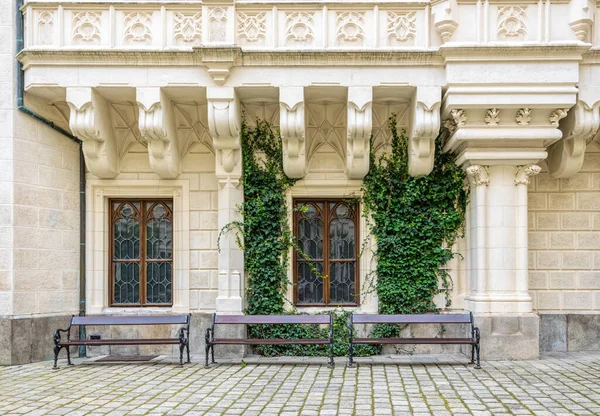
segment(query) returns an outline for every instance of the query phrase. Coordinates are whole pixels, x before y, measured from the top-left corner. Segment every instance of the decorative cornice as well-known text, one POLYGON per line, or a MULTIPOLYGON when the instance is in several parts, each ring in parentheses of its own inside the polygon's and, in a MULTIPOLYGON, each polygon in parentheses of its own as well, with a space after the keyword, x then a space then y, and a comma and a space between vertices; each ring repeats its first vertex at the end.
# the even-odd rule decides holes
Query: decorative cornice
POLYGON ((540 173, 541 169, 538 165, 529 165, 527 166, 518 166, 516 170, 515 179, 514 181, 515 185, 529 185, 531 177, 536 175, 540 173))

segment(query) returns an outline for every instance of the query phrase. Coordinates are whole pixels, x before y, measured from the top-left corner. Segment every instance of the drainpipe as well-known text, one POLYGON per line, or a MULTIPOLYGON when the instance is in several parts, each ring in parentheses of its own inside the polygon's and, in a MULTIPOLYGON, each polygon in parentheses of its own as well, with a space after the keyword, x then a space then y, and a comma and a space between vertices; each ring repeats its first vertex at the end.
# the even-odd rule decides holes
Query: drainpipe
MULTIPOLYGON (((86 209, 85 204, 86 198, 85 191, 86 187, 85 168, 85 162, 82 147, 82 142, 76 137, 66 130, 27 107, 24 103, 24 72, 22 68, 22 64, 17 60, 18 69, 17 72, 17 108, 21 111, 57 131, 66 137, 79 145, 79 151, 80 167, 79 172, 80 214, 80 263, 79 278, 80 282, 79 311, 79 316, 85 316, 86 297, 85 262, 86 257, 85 222, 85 217, 86 209)), ((23 15, 21 11, 23 4, 23 0, 16 0, 16 53, 18 54, 22 51, 24 44, 24 32, 23 15)), ((85 339, 86 335, 85 326, 79 326, 79 339, 85 339)), ((83 358, 86 354, 85 346, 80 346, 79 351, 79 356, 83 358)))

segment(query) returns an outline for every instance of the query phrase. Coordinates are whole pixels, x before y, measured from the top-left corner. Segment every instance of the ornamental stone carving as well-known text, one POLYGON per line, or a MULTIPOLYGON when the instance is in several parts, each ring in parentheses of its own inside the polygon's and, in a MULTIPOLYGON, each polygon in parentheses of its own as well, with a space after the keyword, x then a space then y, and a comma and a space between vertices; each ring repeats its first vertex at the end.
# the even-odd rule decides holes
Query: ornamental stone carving
POLYGON ((433 168, 435 152, 435 141, 440 129, 441 87, 417 87, 416 93, 413 99, 414 106, 412 110, 412 121, 409 136, 409 152, 408 156, 409 168, 409 174, 413 176, 424 175, 429 174, 433 168))
POLYGON ((171 179, 177 177, 180 172, 180 152, 176 128, 173 103, 159 87, 136 88, 136 98, 139 110, 138 124, 142 137, 147 141, 150 166, 162 179, 171 179))
POLYGON ((226 34, 228 21, 227 14, 227 10, 223 8, 219 7, 214 7, 209 9, 208 17, 209 29, 209 42, 226 42, 227 38, 226 34))
POLYGON ((226 79, 230 74, 230 72, 240 54, 240 48, 207 47, 202 47, 202 63, 208 68, 207 72, 214 80, 217 85, 223 85, 226 79))
POLYGON ((515 120, 518 125, 525 126, 529 125, 531 121, 531 110, 528 108, 522 108, 524 109, 519 109, 516 113, 516 115, 515 120))
POLYGON ((569 109, 558 109, 554 111, 553 111, 549 117, 549 121, 551 125, 551 126, 558 127, 559 125, 560 120, 566 117, 568 110, 569 109))
POLYGON ((448 42, 459 25, 458 20, 458 5, 456 0, 448 0, 446 4, 438 8, 433 15, 434 25, 443 42, 448 42))
POLYGON ((201 13, 187 14, 176 12, 173 15, 174 22, 173 29, 173 37, 175 45, 199 45, 202 40, 202 24, 201 13))
POLYGON ((469 181, 471 185, 476 187, 481 186, 489 186, 489 166, 474 165, 467 167, 466 171, 469 181))
POLYGON ((540 173, 542 169, 536 165, 529 165, 527 166, 518 166, 516 169, 515 182, 514 180, 515 185, 523 185, 527 186, 530 182, 530 178, 540 173))
POLYGON ((337 14, 336 23, 336 40, 338 45, 358 46, 362 46, 365 38, 364 27, 364 14, 357 12, 343 12, 337 14))
POLYGON ((498 7, 498 25, 497 23, 498 36, 500 39, 511 40, 521 40, 525 38, 527 34, 527 16, 525 8, 518 6, 514 6, 510 6, 498 7))
POLYGON ((70 109, 69 125, 73 134, 83 142, 82 148, 85 158, 87 167, 92 174, 104 179, 114 178, 119 172, 119 161, 117 144, 111 120, 109 106, 103 97, 93 89, 88 87, 67 87, 66 92, 66 101, 70 109))
POLYGON ((466 125, 468 119, 464 110, 462 109, 453 109, 450 113, 450 117, 444 120, 443 126, 452 134, 456 131, 457 128, 466 125))
POLYGON ((101 13, 87 12, 81 12, 74 14, 73 23, 72 39, 74 44, 97 45, 101 43, 100 20, 101 13))
POLYGON ((569 4, 570 14, 569 25, 578 40, 585 42, 588 38, 592 26, 594 21, 594 13, 596 9, 595 3, 588 0, 571 0, 569 4))
POLYGON ((45 11, 40 13, 39 13, 37 21, 38 36, 37 43, 41 45, 49 45, 53 43, 54 35, 54 12, 45 11))
POLYGON ((372 126, 372 87, 354 87, 350 86, 348 89, 348 106, 346 156, 346 166, 347 174, 350 179, 363 179, 369 170, 370 141, 372 126))
POLYGON ((283 169, 287 176, 291 178, 301 178, 306 175, 307 165, 305 131, 304 106, 304 87, 280 87, 280 129, 283 145, 283 169))
POLYGON ((237 16, 238 22, 237 30, 239 42, 242 43, 254 45, 264 45, 266 38, 266 13, 262 12, 253 14, 238 12, 237 16))
POLYGON ((549 147, 547 160, 550 176, 554 178, 568 177, 578 172, 581 168, 583 164, 585 152, 587 145, 593 138, 600 127, 600 101, 591 106, 582 101, 578 101, 574 107, 569 110, 565 120, 561 123, 559 127, 563 134, 563 138, 549 147))
POLYGON ((494 108, 486 110, 486 115, 484 119, 485 123, 490 126, 495 126, 499 124, 500 120, 500 110, 496 108, 494 108))
POLYGON ((152 43, 152 16, 150 13, 138 12, 127 13, 124 22, 124 40, 125 44, 134 45, 138 45, 143 44, 148 45, 152 43))
POLYGON ((286 30, 285 34, 286 44, 291 45, 302 45, 307 46, 312 44, 315 38, 314 33, 314 14, 306 12, 295 12, 287 14, 286 19, 286 30))
POLYGON ((387 12, 387 28, 388 38, 390 45, 410 45, 414 44, 416 33, 416 13, 414 12, 405 13, 387 12))
POLYGON ((213 141, 213 146, 216 156, 216 172, 217 176, 222 178, 231 176, 239 178, 241 175, 241 144, 239 135, 240 133, 240 104, 233 87, 207 87, 208 113, 208 120, 209 128, 213 141))

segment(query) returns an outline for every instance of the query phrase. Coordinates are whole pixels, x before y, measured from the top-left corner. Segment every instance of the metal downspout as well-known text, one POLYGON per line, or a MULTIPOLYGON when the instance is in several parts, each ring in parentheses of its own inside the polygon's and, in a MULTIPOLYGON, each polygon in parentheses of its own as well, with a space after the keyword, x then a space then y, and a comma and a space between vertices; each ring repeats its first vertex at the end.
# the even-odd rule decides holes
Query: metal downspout
MULTIPOLYGON (((85 215, 86 211, 85 203, 86 199, 85 190, 86 186, 85 169, 85 162, 82 147, 82 141, 64 129, 24 105, 24 72, 22 68, 22 64, 16 59, 18 68, 17 73, 17 107, 19 110, 52 128, 79 145, 79 149, 80 167, 79 171, 80 195, 80 267, 79 278, 80 282, 79 311, 80 316, 85 316, 86 294, 86 283, 85 279, 86 257, 85 215)), ((21 11, 23 4, 23 0, 16 0, 16 55, 22 51, 24 43, 24 32, 23 15, 21 11)), ((79 326, 79 335, 80 339, 86 339, 85 326, 79 326)), ((79 351, 79 357, 85 357, 86 353, 85 346, 80 346, 79 351)))

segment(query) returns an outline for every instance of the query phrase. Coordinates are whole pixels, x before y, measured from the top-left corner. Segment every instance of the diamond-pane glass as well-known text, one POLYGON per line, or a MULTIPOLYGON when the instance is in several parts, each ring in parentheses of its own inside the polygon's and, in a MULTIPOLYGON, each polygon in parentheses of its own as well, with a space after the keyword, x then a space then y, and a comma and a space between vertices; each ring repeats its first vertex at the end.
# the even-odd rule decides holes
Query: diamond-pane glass
POLYGON ((151 263, 147 263, 147 303, 159 304, 164 303, 171 303, 172 295, 171 280, 172 270, 172 266, 170 262, 153 262, 151 263))
POLYGON ((298 239, 298 243, 303 253, 310 257, 312 259, 319 260, 323 258, 323 222, 321 213, 318 205, 308 204, 305 209, 305 212, 301 212, 297 227, 298 239))
POLYGON ((313 267, 319 272, 318 276, 313 270, 308 263, 304 261, 297 264, 298 270, 298 303, 304 304, 319 303, 323 303, 323 279, 321 275, 322 271, 322 263, 312 263, 313 267))
POLYGON ((146 250, 148 259, 172 259, 172 220, 167 215, 167 211, 164 205, 160 203, 158 204, 147 204, 149 210, 151 210, 153 218, 148 220, 146 228, 146 241, 147 245, 146 250))
POLYGON ((355 229, 354 222, 350 219, 333 219, 330 223, 330 259, 353 259, 355 255, 355 229))
POLYGON ((139 288, 140 290, 139 267, 139 263, 135 262, 122 262, 118 263, 114 263, 114 302, 117 304, 135 304, 139 303, 140 297, 139 288))
POLYGON ((355 302, 354 295, 355 291, 354 287, 355 285, 355 262, 332 262, 330 265, 330 303, 351 303, 355 302))
POLYGON ((114 247, 113 254, 113 258, 119 260, 139 259, 140 245, 140 224, 134 209, 134 205, 130 204, 125 204, 121 206, 119 213, 119 218, 115 220, 113 230, 113 241, 114 247))

